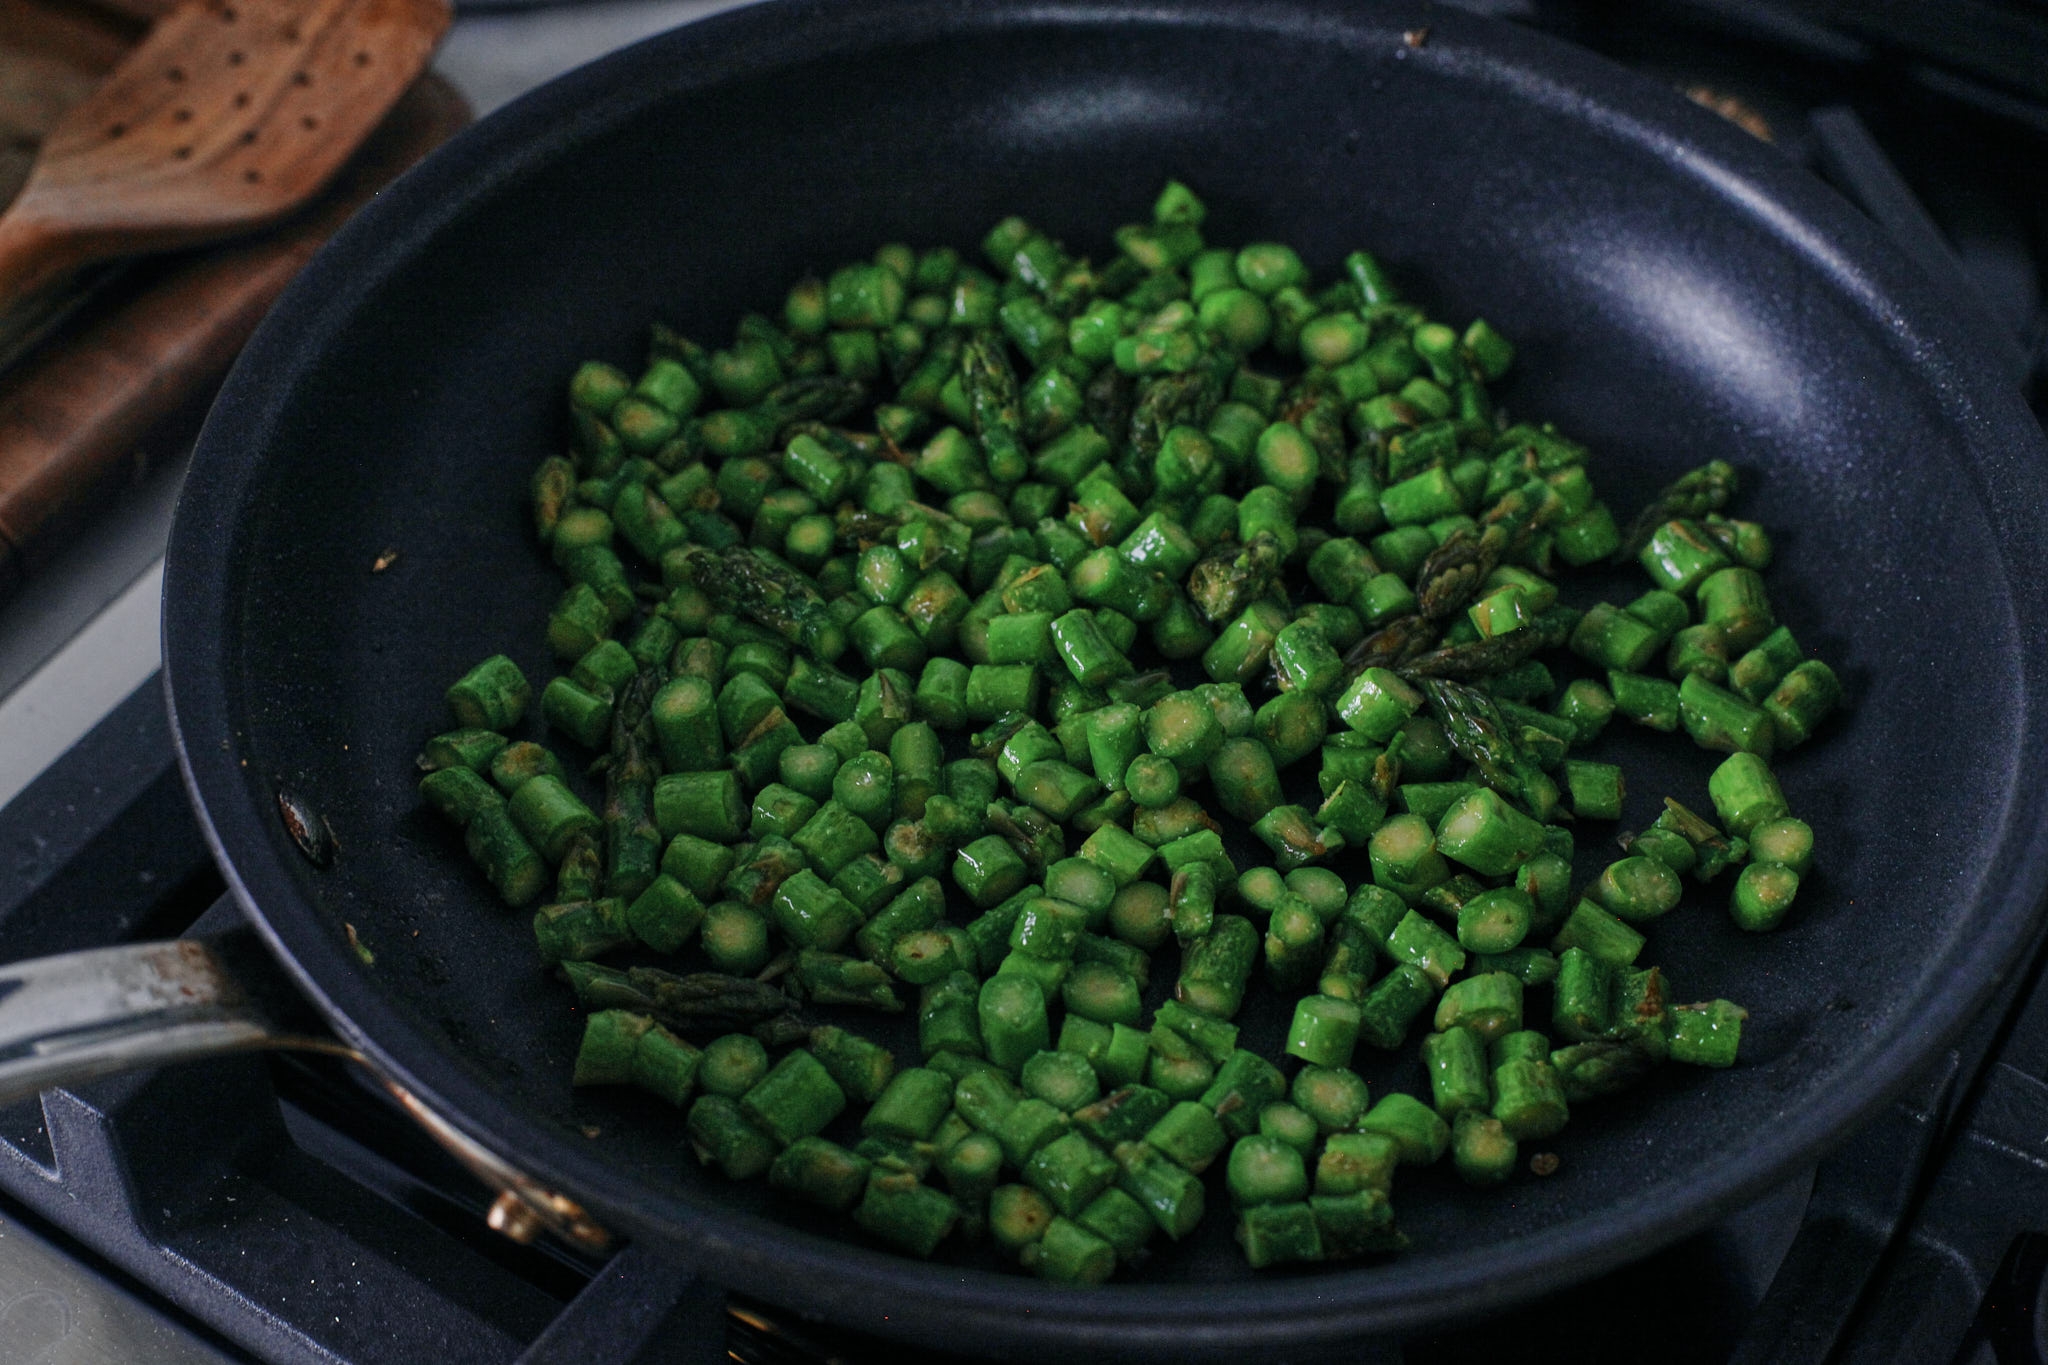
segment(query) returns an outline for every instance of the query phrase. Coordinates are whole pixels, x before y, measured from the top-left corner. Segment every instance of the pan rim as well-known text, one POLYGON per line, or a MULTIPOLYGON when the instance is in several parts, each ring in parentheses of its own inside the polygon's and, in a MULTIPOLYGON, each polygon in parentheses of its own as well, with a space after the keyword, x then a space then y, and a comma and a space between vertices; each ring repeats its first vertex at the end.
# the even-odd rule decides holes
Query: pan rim
MULTIPOLYGON (((466 132, 379 198, 307 267, 248 346, 209 418, 175 521, 165 583, 165 682, 182 770, 210 845, 238 902, 336 1030, 474 1137, 587 1202, 598 1217, 639 1232, 684 1237, 687 1258, 731 1286, 871 1329, 956 1345, 961 1330, 987 1329, 1012 1343, 1145 1350, 1219 1349, 1254 1337, 1267 1346, 1413 1328, 1446 1315, 1498 1308, 1634 1259, 1765 1193, 1876 1112, 1975 1016, 2038 923, 2048 871, 2048 762, 2039 753, 2048 700, 2021 689, 2025 728, 2006 821, 1973 911, 1984 932, 1953 956, 1948 979, 1970 983, 1865 1046, 1872 1085, 1816 1103, 1755 1144, 1623 1204, 1503 1243, 1483 1266, 1423 1252, 1383 1265, 1224 1284, 1115 1285, 1085 1291, 919 1263, 859 1245, 805 1234, 686 1195, 634 1208, 615 1195, 618 1173, 501 1098, 387 1004, 302 904, 231 755, 217 745, 235 719, 220 651, 230 637, 235 521, 253 466, 230 449, 272 425, 321 338, 345 319, 366 278, 392 271, 440 232, 479 189, 507 183, 579 139, 667 98, 808 58, 1007 24, 1144 22, 1273 27, 1362 44, 1428 25, 1431 39, 1412 59, 1454 64, 1461 78, 1509 83, 1527 99, 1587 116, 1608 136, 1656 149, 1792 248, 1860 311, 1881 319, 1976 457, 1970 469, 2008 567, 2016 540, 2045 535, 1982 493, 1995 465, 2039 463, 2044 443, 2017 396, 1998 389, 1930 285, 1825 187, 1702 111, 1687 114, 1667 92, 1582 50, 1492 20, 1407 3, 1361 10, 1328 0, 1247 5, 1201 0, 1162 7, 1022 3, 961 8, 919 0, 884 13, 798 0, 754 6, 648 39, 535 91, 466 132), (941 1304, 933 1323, 872 1320, 890 1299, 941 1304)), ((2038 645, 2048 630, 2048 590, 2007 574, 2022 639, 2038 645)))

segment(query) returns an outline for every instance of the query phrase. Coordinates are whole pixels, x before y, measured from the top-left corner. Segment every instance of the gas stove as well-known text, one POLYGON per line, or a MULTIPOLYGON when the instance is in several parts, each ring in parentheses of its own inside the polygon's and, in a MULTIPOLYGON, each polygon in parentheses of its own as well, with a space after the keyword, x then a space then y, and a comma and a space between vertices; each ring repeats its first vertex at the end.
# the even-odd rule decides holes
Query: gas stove
MULTIPOLYGON (((80 1086, 0 1109, 0 1362, 321 1362, 325 1365, 901 1359, 902 1349, 739 1299, 645 1246, 595 1258, 546 1241, 518 1246, 484 1227, 489 1193, 340 1061, 246 1055, 80 1086)), ((2048 1361, 2048 977, 2039 945, 1978 1023, 1894 1104, 1819 1165, 1709 1230, 1581 1286, 1449 1333, 1353 1345, 1350 1360, 1422 1363, 1513 1356, 1621 1362, 1644 1349, 1681 1362, 2048 1361)), ((1637 5, 1508 0, 1467 5, 1552 31, 1686 91, 1813 168, 1877 221, 1938 281, 2042 413, 2048 336, 2038 269, 2048 245, 2048 196, 2037 173, 2048 147, 2048 8, 2026 0, 1933 7, 1693 0, 1637 5)), ((0 960, 226 929, 238 921, 181 790, 154 668, 162 540, 181 467, 161 465, 0 612, 0 960)), ((540 81, 633 39, 722 7, 716 0, 627 0, 538 6, 509 2, 463 10, 437 65, 482 113, 540 81)))

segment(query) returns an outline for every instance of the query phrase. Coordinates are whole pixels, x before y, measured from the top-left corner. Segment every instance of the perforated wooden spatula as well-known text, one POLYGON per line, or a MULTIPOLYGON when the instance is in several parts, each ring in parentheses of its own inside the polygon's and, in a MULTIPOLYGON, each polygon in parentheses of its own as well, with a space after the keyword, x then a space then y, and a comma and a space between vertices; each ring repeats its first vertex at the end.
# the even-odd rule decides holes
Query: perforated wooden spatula
POLYGON ((70 110, 44 141, 29 179, 0 222, 0 307, 96 260, 198 243, 258 227, 293 210, 329 179, 422 71, 451 16, 446 0, 191 0, 165 16, 93 94, 70 110))

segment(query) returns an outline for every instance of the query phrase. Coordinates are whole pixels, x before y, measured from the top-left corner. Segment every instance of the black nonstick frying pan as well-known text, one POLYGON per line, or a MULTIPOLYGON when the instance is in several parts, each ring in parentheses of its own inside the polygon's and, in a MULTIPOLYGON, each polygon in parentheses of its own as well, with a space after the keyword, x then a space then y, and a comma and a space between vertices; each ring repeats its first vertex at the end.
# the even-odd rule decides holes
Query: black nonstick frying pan
MULTIPOLYGON (((1817 181, 1680 97, 1540 36, 1427 6, 1177 1, 1157 5, 767 4, 654 39, 561 80, 475 127, 383 195, 307 269, 248 348, 208 422, 176 522, 166 584, 166 660, 175 725, 191 784, 236 895, 334 1029, 457 1125, 623 1233, 671 1241, 725 1284, 840 1321, 949 1348, 1184 1351, 1311 1345, 1483 1310, 1635 1258, 1755 1196, 1850 1130, 1959 1028, 2029 941, 2048 865, 2042 435, 1917 272, 1817 181), (411 755, 442 719, 441 689, 476 659, 504 648, 544 679, 543 619, 558 582, 527 531, 524 486, 534 460, 561 444, 563 378, 585 356, 633 363, 656 317, 709 341, 797 277, 892 239, 969 244, 1011 211, 1100 256, 1170 174, 1200 190, 1215 241, 1289 240, 1326 276, 1350 247, 1369 245, 1417 297, 1457 321, 1483 313, 1522 346, 1508 402, 1591 443, 1603 492, 1626 509, 1683 468, 1722 456, 1749 476, 1741 508, 1780 532, 1772 594, 1785 621, 1850 680, 1851 712, 1781 766, 1791 802, 1821 833, 1820 867, 1784 932, 1741 937, 1707 895, 1655 926, 1650 951, 1686 998, 1731 997, 1753 1012, 1739 1068, 1672 1076, 1574 1117, 1558 1175, 1480 1194, 1435 1171, 1401 1179, 1396 1205, 1415 1248, 1381 1262, 1254 1276, 1231 1245, 1223 1212, 1126 1281, 1087 1292, 1044 1285, 971 1258, 920 1264, 696 1169, 656 1103, 572 1095, 565 1079, 581 1021, 535 963, 525 918, 501 908, 415 797, 411 755), (278 817, 281 787, 325 817, 340 847, 324 870, 302 858, 278 817)), ((1637 821, 1667 792, 1702 803, 1707 756, 1617 734, 1637 821)))

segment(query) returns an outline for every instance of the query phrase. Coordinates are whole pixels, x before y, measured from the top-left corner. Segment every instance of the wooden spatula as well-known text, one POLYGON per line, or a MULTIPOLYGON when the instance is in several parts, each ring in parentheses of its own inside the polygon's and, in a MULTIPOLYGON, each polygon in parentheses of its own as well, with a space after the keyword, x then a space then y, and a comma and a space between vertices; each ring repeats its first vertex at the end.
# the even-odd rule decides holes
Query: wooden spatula
POLYGON ((446 0, 191 0, 165 16, 93 94, 70 110, 44 141, 29 179, 0 222, 0 306, 95 260, 208 241, 259 226, 287 214, 328 180, 421 72, 451 17, 446 0))

